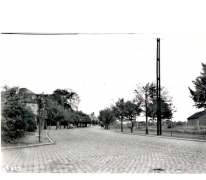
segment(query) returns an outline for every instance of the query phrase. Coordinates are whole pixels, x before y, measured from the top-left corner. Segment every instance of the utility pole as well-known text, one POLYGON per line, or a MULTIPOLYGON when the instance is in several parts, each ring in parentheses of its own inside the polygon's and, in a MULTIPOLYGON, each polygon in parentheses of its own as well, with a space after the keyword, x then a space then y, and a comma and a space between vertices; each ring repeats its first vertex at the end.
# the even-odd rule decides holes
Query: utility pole
POLYGON ((40 105, 38 105, 39 113, 39 143, 40 141, 41 130, 41 126, 40 113, 40 105))
POLYGON ((43 93, 39 95, 38 94, 36 100, 38 105, 39 115, 39 143, 41 138, 40 136, 41 134, 41 119, 42 111, 40 114, 41 109, 44 110, 45 102, 44 97, 44 93, 43 93))
POLYGON ((161 94, 161 90, 160 75, 160 38, 157 38, 157 61, 156 68, 157 72, 156 70, 157 78, 157 135, 162 135, 161 120, 161 98, 160 100, 161 94))
POLYGON ((147 95, 148 88, 146 88, 145 97, 145 101, 146 115, 146 134, 148 134, 148 93, 147 95))

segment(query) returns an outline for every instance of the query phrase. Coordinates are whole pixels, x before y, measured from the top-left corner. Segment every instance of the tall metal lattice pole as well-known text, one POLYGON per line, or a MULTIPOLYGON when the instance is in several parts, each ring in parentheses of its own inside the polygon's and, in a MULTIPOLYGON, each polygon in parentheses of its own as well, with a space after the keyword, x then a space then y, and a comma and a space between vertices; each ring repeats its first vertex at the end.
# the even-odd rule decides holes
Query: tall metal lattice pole
POLYGON ((157 73, 156 71, 157 75, 157 135, 162 135, 161 119, 161 99, 160 101, 161 91, 160 76, 160 38, 157 38, 157 65, 156 63, 157 73))

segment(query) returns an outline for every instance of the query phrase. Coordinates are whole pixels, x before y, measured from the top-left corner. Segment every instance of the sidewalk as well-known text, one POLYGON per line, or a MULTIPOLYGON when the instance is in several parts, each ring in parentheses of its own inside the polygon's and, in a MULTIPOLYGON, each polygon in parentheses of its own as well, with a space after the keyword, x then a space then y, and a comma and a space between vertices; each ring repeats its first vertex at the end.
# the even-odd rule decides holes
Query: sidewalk
POLYGON ((49 138, 48 134, 48 130, 41 130, 40 139, 40 143, 39 140, 39 134, 38 130, 34 132, 25 132, 25 136, 18 141, 18 143, 8 143, 1 141, 1 150, 8 149, 19 148, 28 147, 39 146, 53 144, 54 142, 49 138))
POLYGON ((189 134, 187 133, 172 132, 172 136, 171 137, 171 132, 162 132, 162 134, 161 136, 157 136, 157 132, 153 130, 148 130, 148 134, 145 133, 145 129, 134 129, 132 134, 131 132, 132 131, 128 128, 123 129, 123 132, 121 132, 121 129, 115 129, 111 128, 112 131, 119 133, 126 134, 137 135, 146 136, 162 138, 177 139, 182 140, 180 139, 184 140, 195 141, 206 142, 206 135, 189 134))

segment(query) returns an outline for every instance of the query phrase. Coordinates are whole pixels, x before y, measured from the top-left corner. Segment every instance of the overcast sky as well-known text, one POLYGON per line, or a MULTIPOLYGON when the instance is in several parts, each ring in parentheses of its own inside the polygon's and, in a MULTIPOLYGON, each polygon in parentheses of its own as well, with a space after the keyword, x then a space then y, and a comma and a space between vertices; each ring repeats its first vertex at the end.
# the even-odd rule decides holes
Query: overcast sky
POLYGON ((189 92, 188 87, 194 88, 192 82, 196 77, 200 75, 201 68, 201 62, 206 62, 206 34, 203 27, 205 9, 203 5, 190 1, 186 3, 177 1, 171 1, 167 3, 160 1, 161 5, 160 7, 157 2, 149 1, 139 2, 133 1, 101 1, 101 3, 94 1, 77 1, 68 3, 68 1, 62 1, 58 5, 54 1, 42 2, 37 0, 32 5, 23 0, 24 6, 19 6, 19 1, 5 1, 0 12, 2 25, 1 32, 50 32, 60 33, 64 32, 68 33, 75 32, 90 33, 82 35, 42 36, 20 35, 0 35, 1 87, 5 84, 12 86, 26 87, 35 93, 51 93, 56 89, 71 88, 80 95, 81 101, 79 105, 79 109, 89 114, 93 112, 97 115, 101 109, 109 106, 120 97, 130 100, 134 97, 134 88, 140 83, 144 83, 156 81, 156 37, 161 38, 161 85, 167 88, 173 98, 173 102, 176 107, 177 111, 174 115, 174 121, 186 121, 188 117, 199 110, 195 108, 192 100, 189 96, 189 92), (101 34, 95 35, 91 33, 115 33, 113 34, 101 34), (125 34, 114 34, 116 33, 127 33, 125 34), (136 34, 126 34, 128 33, 138 33, 136 34))
POLYGON ((178 111, 174 114, 174 120, 180 120, 184 121, 193 113, 197 111, 189 95, 188 87, 193 88, 192 80, 200 75, 201 68, 201 62, 205 62, 206 58, 206 54, 205 50, 206 44, 206 35, 201 34, 163 34, 159 35, 149 34, 135 34, 131 35, 127 34, 100 35, 94 35, 89 34, 85 35, 46 36, 1 35, 1 41, 3 45, 1 56, 3 60, 1 64, 2 68, 1 73, 2 83, 11 86, 16 86, 25 87, 36 93, 51 93, 56 89, 71 88, 80 95, 81 101, 78 109, 88 113, 94 112, 98 115, 99 110, 109 106, 120 97, 124 97, 127 100, 131 100, 134 96, 134 88, 140 83, 144 83, 156 81, 156 37, 161 37, 161 85, 165 87, 170 91, 169 95, 173 97, 173 102, 178 111))

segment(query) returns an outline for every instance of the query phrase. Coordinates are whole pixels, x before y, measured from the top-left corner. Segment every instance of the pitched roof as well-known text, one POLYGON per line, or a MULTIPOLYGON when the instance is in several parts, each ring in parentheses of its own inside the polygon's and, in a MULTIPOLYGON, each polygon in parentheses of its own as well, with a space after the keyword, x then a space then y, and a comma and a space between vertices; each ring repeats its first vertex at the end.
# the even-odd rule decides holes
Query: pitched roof
POLYGON ((37 103, 35 99, 34 100, 33 95, 35 95, 35 93, 26 88, 21 88, 20 87, 19 92, 22 93, 21 100, 22 103, 35 103, 33 104, 37 103))
POLYGON ((187 118, 188 119, 196 119, 205 114, 206 112, 206 110, 198 112, 187 118))
POLYGON ((20 88, 19 91, 20 92, 27 94, 35 94, 35 93, 26 88, 20 88))

